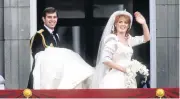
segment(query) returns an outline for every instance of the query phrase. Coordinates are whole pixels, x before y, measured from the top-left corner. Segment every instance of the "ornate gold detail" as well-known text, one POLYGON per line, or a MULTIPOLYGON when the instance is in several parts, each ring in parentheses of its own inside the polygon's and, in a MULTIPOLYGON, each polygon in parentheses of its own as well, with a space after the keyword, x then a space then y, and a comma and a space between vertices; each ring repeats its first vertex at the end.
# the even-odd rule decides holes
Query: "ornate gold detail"
POLYGON ((23 91, 23 95, 27 98, 31 97, 32 95, 32 91, 30 89, 26 89, 23 91))
POLYGON ((46 44, 44 36, 43 37, 42 33, 38 33, 41 35, 42 39, 43 46, 46 48, 47 47, 49 46, 46 44))
POLYGON ((159 96, 157 97, 161 98, 165 95, 165 91, 162 89, 157 89, 156 92, 156 96, 159 96))
POLYGON ((44 29, 40 29, 40 30, 36 32, 38 33, 40 33, 44 32, 44 29))
MULTIPOLYGON (((32 39, 30 43, 30 50, 32 48, 33 42, 36 35, 36 33, 32 38, 32 39)), ((36 32, 42 34, 43 31, 44 33, 44 29, 40 29, 40 30, 36 32)))
MULTIPOLYGON (((39 29, 41 30, 37 31, 37 33, 33 36, 31 42, 30 43, 30 47, 32 50, 32 47, 35 35, 38 33, 42 38, 42 43, 44 47, 45 48, 49 46, 47 45, 44 37, 42 33, 44 32, 44 29, 39 29)), ((51 43, 50 46, 53 47, 55 46, 51 43)))

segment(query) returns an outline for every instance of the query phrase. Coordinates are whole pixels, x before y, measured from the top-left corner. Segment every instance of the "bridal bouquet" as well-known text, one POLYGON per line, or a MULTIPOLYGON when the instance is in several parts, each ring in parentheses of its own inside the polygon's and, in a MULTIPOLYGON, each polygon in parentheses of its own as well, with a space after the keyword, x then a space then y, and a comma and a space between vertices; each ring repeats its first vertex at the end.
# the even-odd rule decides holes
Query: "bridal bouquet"
POLYGON ((138 72, 143 75, 144 75, 145 79, 145 83, 147 80, 147 76, 149 75, 149 71, 146 67, 146 66, 142 64, 138 61, 136 60, 132 60, 130 65, 126 68, 125 79, 125 86, 128 88, 137 88, 137 85, 135 77, 138 75, 136 73, 138 72))

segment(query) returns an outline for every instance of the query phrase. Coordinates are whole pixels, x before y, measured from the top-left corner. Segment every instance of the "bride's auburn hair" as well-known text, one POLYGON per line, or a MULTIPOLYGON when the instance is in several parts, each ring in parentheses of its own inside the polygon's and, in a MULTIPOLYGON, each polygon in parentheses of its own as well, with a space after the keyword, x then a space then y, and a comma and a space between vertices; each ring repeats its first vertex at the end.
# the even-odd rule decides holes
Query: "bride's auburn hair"
POLYGON ((125 36, 128 37, 130 32, 130 26, 131 20, 129 16, 128 15, 120 14, 122 15, 117 15, 115 18, 114 24, 113 28, 114 26, 114 31, 112 33, 116 34, 117 32, 117 28, 116 30, 115 24, 118 23, 120 18, 123 17, 125 18, 128 23, 129 26, 126 32, 125 36))

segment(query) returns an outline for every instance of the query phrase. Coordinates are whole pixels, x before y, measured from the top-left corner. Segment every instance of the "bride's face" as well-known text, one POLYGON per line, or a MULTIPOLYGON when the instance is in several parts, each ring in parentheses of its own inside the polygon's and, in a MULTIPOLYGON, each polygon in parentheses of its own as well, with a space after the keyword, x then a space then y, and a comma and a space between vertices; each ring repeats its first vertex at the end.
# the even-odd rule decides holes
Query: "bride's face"
POLYGON ((119 33, 126 33, 129 27, 130 20, 129 17, 125 16, 118 16, 117 18, 116 16, 115 24, 116 32, 119 33))

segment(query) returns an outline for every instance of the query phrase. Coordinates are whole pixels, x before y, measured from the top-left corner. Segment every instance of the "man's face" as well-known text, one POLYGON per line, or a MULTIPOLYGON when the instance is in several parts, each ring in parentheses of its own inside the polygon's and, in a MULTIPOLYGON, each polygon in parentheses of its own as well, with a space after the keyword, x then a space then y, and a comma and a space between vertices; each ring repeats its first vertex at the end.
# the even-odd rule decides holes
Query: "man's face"
POLYGON ((46 16, 42 18, 45 25, 49 28, 53 30, 54 30, 55 27, 57 23, 57 19, 58 19, 56 12, 52 13, 46 13, 46 16))

